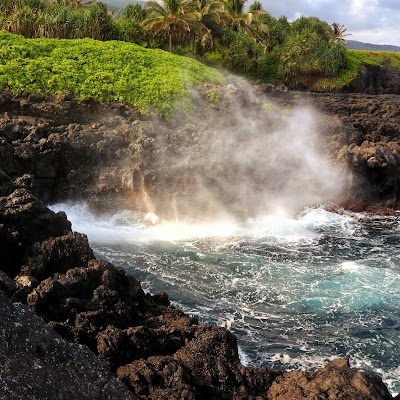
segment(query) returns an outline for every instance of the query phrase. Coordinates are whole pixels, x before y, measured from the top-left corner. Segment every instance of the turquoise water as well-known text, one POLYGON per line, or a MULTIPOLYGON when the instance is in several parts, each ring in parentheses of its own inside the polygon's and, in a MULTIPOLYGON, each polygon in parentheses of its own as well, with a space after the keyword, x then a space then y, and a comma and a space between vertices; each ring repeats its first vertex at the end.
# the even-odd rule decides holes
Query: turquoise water
POLYGON ((139 278, 145 290, 152 292, 167 291, 174 304, 203 321, 228 327, 237 337, 243 364, 284 369, 320 367, 332 358, 349 356, 352 366, 380 374, 393 393, 400 392, 400 216, 384 217, 345 213, 339 215, 320 209, 308 209, 295 219, 275 216, 266 216, 240 223, 230 220, 197 223, 173 222, 159 222, 154 214, 145 216, 126 211, 113 215, 92 216, 84 205, 59 204, 51 208, 66 211, 74 230, 87 234, 96 255, 124 268, 139 278))

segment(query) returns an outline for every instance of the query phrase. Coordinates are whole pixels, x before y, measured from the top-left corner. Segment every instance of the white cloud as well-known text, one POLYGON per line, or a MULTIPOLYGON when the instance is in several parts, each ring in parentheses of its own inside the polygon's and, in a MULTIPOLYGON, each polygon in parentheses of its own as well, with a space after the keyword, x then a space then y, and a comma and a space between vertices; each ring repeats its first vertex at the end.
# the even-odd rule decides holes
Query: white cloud
MULTIPOLYGON (((339 2, 336 0, 289 0, 285 1, 271 0, 261 0, 263 7, 273 15, 277 17, 284 15, 290 20, 296 19, 299 15, 310 16, 315 16, 329 23, 337 22, 347 27, 347 32, 352 34, 351 39, 367 42, 381 44, 385 44, 400 45, 400 30, 399 26, 400 16, 400 0, 351 0, 339 2)), ((250 5, 253 0, 249 0, 250 5)))

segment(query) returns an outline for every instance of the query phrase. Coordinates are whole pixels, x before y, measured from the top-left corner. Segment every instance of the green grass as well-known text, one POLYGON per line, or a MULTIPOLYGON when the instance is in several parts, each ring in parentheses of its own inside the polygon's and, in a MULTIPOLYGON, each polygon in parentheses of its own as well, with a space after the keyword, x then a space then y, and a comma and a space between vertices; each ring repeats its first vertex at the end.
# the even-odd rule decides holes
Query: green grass
POLYGON ((72 94, 79 100, 92 98, 105 102, 117 101, 134 105, 139 111, 145 114, 152 112, 167 118, 171 117, 176 107, 189 111, 191 107, 189 90, 192 86, 205 82, 223 83, 224 79, 221 73, 192 59, 175 55, 161 50, 152 50, 130 43, 114 41, 103 42, 90 39, 28 39, 2 31, 0 35, 0 89, 7 90, 13 93, 26 92, 50 95, 72 94))
POLYGON ((339 89, 349 84, 352 80, 356 78, 358 72, 362 66, 362 65, 367 64, 386 66, 393 68, 400 69, 400 53, 389 52, 354 50, 347 50, 347 67, 338 76, 330 78, 322 78, 317 81, 315 86, 316 90, 330 90, 339 89))

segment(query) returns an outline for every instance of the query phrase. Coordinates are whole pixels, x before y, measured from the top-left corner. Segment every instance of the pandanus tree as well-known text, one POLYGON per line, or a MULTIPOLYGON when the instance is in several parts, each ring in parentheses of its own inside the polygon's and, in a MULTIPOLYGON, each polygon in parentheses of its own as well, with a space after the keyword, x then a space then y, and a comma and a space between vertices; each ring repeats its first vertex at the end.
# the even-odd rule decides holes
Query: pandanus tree
POLYGON ((194 10, 193 4, 182 0, 162 0, 162 4, 154 0, 150 0, 145 5, 145 9, 149 17, 142 22, 143 27, 152 31, 153 35, 155 35, 162 31, 166 31, 168 33, 169 43, 169 51, 172 52, 172 40, 175 35, 190 33, 192 30, 201 29, 200 24, 201 16, 200 12, 194 10))
POLYGON ((345 32, 347 32, 347 28, 346 28, 342 25, 338 23, 334 23, 331 25, 332 29, 332 41, 336 43, 340 43, 344 45, 346 45, 347 41, 345 38, 346 36, 350 36, 352 35, 345 32))

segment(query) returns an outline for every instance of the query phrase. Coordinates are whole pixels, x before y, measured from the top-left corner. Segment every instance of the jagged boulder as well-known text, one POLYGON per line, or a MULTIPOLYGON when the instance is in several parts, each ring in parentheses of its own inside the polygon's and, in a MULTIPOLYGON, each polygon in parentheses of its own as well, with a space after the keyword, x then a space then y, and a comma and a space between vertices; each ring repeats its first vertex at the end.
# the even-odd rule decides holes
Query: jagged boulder
POLYGON ((331 362, 325 367, 313 373, 309 373, 300 371, 287 372, 275 380, 268 391, 267 400, 298 400, 302 399, 307 400, 324 399, 347 400, 391 400, 392 398, 386 387, 381 380, 375 376, 360 372, 350 368, 349 364, 347 359, 338 359, 331 362))
POLYGON ((0 400, 36 399, 45 400, 132 400, 136 398, 95 356, 88 348, 82 345, 68 343, 60 336, 47 326, 45 322, 21 304, 12 304, 6 295, 0 289, 0 400))
POLYGON ((75 232, 69 232, 68 234, 61 236, 34 243, 28 254, 27 260, 21 269, 21 274, 33 276, 40 280, 50 277, 56 272, 60 273, 64 273, 73 268, 81 268, 87 266, 89 260, 94 259, 93 251, 90 247, 86 236, 75 232))
POLYGON ((7 196, 0 197, 0 250, 2 250, 2 270, 12 277, 20 274, 20 269, 27 252, 35 242, 39 242, 52 237, 62 236, 71 230, 71 224, 67 219, 65 213, 61 212, 56 214, 47 208, 42 202, 38 200, 26 189, 20 188, 15 190, 7 196))

